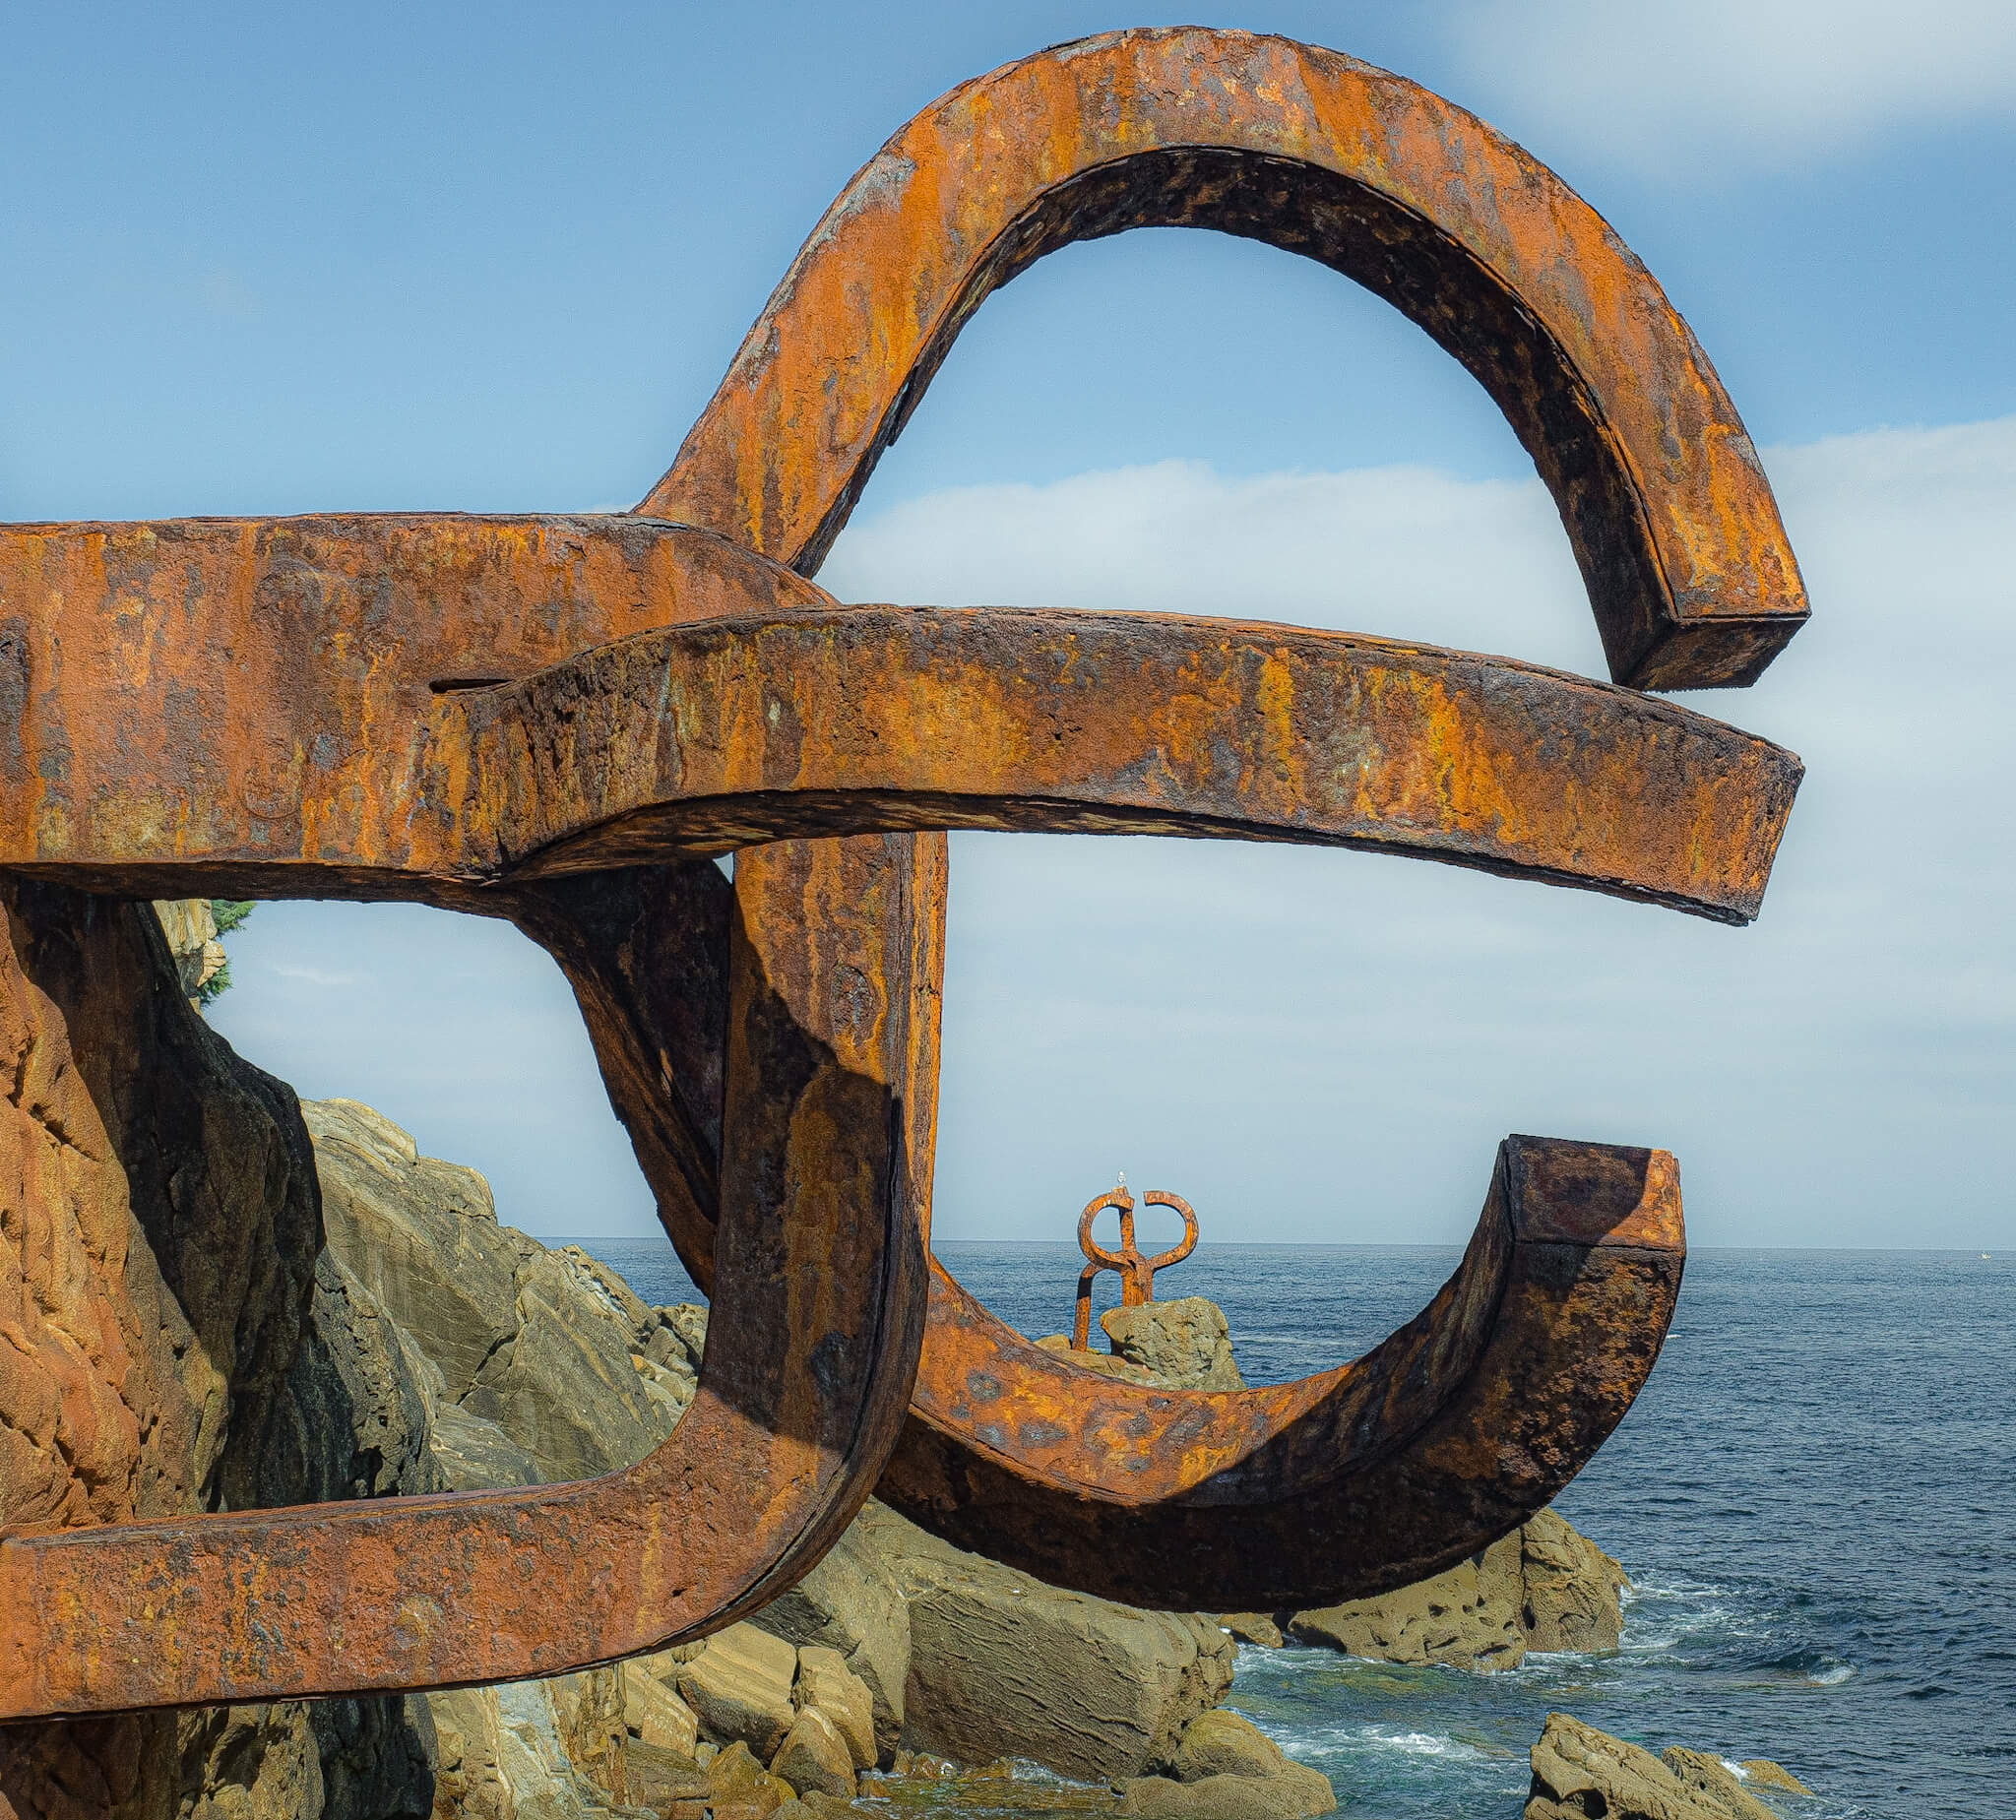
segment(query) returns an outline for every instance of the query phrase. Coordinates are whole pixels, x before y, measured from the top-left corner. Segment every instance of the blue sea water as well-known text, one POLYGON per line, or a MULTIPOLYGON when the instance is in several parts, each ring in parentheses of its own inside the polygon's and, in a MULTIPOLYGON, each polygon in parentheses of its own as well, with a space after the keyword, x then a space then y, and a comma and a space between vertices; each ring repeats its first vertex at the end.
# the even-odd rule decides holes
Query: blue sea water
MULTIPOLYGON (((1326 1651, 1242 1649, 1231 1701, 1298 1757, 1326 1771, 1352 1820, 1513 1820, 1528 1784, 1526 1754, 1548 1710, 1560 1709, 1656 1749, 1671 1743, 1783 1761, 1817 1791, 1796 1809, 1818 1820, 1929 1812, 1990 1820, 2016 1814, 2016 1258, 1969 1253, 1703 1250, 1691 1256, 1674 1324, 1650 1383, 1617 1432, 1557 1505, 1633 1574, 1621 1651, 1606 1657, 1540 1657, 1495 1677, 1355 1663, 1326 1651)), ((1455 1249, 1206 1244, 1157 1283, 1161 1294, 1208 1294, 1226 1308, 1240 1367, 1251 1383, 1284 1380, 1357 1355, 1422 1305, 1457 1263, 1455 1249)), ((945 1264, 1008 1322, 1033 1336, 1066 1329, 1080 1257, 1073 1245, 945 1243, 945 1264)), ((595 1248, 652 1302, 693 1298, 664 1245, 607 1240, 595 1248)))

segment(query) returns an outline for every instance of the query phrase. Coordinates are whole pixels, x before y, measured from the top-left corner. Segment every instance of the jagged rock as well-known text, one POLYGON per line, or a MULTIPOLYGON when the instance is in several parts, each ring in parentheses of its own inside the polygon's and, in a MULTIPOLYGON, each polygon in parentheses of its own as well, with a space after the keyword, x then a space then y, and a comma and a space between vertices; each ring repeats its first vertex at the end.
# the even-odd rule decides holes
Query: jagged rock
POLYGON ((1615 1650, 1622 1626, 1618 1592, 1631 1584, 1620 1565, 1549 1508, 1539 1513, 1522 1528, 1520 1620, 1528 1651, 1591 1653, 1615 1650))
POLYGON ((1178 1781, 1188 1783, 1219 1775, 1265 1777, 1283 1774, 1291 1765, 1279 1746, 1242 1716, 1222 1708, 1200 1714, 1188 1724, 1168 1764, 1168 1773, 1178 1781))
POLYGON ((628 1795, 632 1804, 665 1820, 702 1820, 714 1794, 703 1770, 686 1757, 652 1746, 633 1736, 629 1752, 628 1795))
POLYGON ((1267 1648, 1282 1648, 1286 1641, 1280 1626, 1273 1617, 1263 1613, 1240 1612, 1221 1614, 1219 1621, 1222 1627, 1237 1641, 1267 1648))
POLYGON ((302 1102, 302 1114, 314 1141, 328 1243, 392 1317, 408 1332, 445 1376, 445 1401, 461 1403, 486 1362, 516 1332, 516 1273, 522 1252, 507 1229, 498 1227, 488 1184, 475 1170, 420 1157, 410 1135, 367 1105, 341 1098, 302 1102))
POLYGON ((818 1711, 837 1730, 847 1745, 853 1770, 874 1768, 879 1755, 872 1694, 863 1680, 849 1669, 844 1657, 835 1649, 806 1645, 798 1649, 798 1669, 792 1697, 798 1709, 818 1711))
POLYGON ((1078 1779, 1105 1780, 1134 1776, 1171 1751, 1183 1726, 1196 1714, 1219 1703, 1230 1682, 1234 1646, 1213 1622, 1186 1614, 1152 1613, 1062 1591, 941 1541, 883 1507, 870 1502, 853 1528, 887 1559, 908 1600, 912 1639, 904 1741, 909 1746, 975 1763, 1009 1754, 1078 1779))
POLYGON ((419 1156, 411 1136, 371 1108, 348 1099, 304 1104, 321 1179, 330 1248, 439 1370, 433 1404, 462 1413, 435 1424, 439 1470, 455 1487, 576 1479, 635 1463, 668 1434, 691 1396, 693 1376, 657 1362, 642 1349, 662 1330, 672 1337, 658 1349, 668 1353, 677 1334, 603 1267, 574 1247, 554 1252, 496 1221, 488 1185, 475 1170, 419 1156), (523 1476, 525 1459, 536 1467, 533 1478, 523 1476))
POLYGON ((542 1683, 551 1704, 557 1735, 573 1769, 616 1802, 627 1801, 627 1756, 628 1734, 624 1680, 619 1667, 604 1667, 552 1677, 542 1683))
POLYGON ((295 1708, 285 1705, 225 1708, 221 1724, 207 1728, 182 1764, 182 1781, 197 1791, 187 1810, 190 1820, 261 1820, 320 1816, 326 1809, 326 1792, 319 1754, 309 1726, 295 1723, 295 1708))
POLYGON ((335 1816, 417 1816, 427 1811, 433 1797, 438 1752, 437 1738, 426 1697, 413 1694, 381 1698, 335 1698, 307 1703, 305 1713, 316 1746, 324 1791, 320 1820, 335 1820, 335 1816))
POLYGON ((497 1423, 450 1402, 432 1402, 429 1409, 427 1437, 430 1462, 448 1489, 467 1490, 530 1485, 546 1481, 538 1462, 507 1436, 497 1423))
POLYGON ((1618 1589, 1630 1583, 1619 1566, 1551 1511, 1543 1511, 1523 1527, 1454 1568, 1388 1595, 1293 1614, 1289 1629, 1300 1641, 1325 1644, 1354 1657, 1407 1663, 1440 1663, 1483 1672, 1514 1667, 1530 1650, 1603 1650, 1615 1648, 1621 1624, 1618 1589))
MULTIPOLYGON (((637 1811, 611 1800, 607 1791, 580 1773, 570 1755, 560 1716, 556 1711, 553 1681, 527 1681, 474 1690, 475 1697, 494 1708, 496 1768, 510 1794, 512 1820, 606 1820, 637 1811)), ((437 1807, 435 1820, 467 1820, 462 1813, 437 1807)), ((430 1695, 430 1703, 458 1697, 430 1695)), ((578 1710, 571 1716, 578 1725, 583 1717, 578 1710)))
POLYGON ((677 1693, 696 1715, 706 1732, 722 1743, 738 1740, 747 1743, 759 1759, 767 1762, 781 1745, 794 1719, 791 1692, 797 1665, 796 1651, 788 1644, 751 1624, 735 1624, 710 1638, 698 1656, 678 1668, 677 1693))
POLYGON ((744 1742, 737 1741, 715 1756, 706 1767, 713 1820, 766 1820, 796 1795, 791 1787, 763 1768, 744 1742))
POLYGON ((801 1793, 814 1791, 850 1799, 855 1791, 854 1762, 848 1742, 830 1719, 815 1706, 806 1706, 796 1716, 771 1763, 771 1771, 801 1793))
POLYGON ((540 1251, 522 1258, 517 1276, 516 1332, 485 1362, 463 1404, 471 1412, 489 1418, 535 1459, 551 1479, 576 1479, 639 1460, 669 1432, 678 1412, 664 1412, 649 1396, 631 1359, 632 1330, 616 1308, 580 1294, 582 1272, 563 1254, 540 1251))
POLYGON ((1778 1820, 1771 1808, 1747 1790, 1732 1768, 1716 1754, 1675 1746, 1660 1752, 1661 1761, 1686 1786, 1713 1801, 1736 1820, 1778 1820))
POLYGON ((308 1344, 302 1347, 288 1375, 289 1398, 261 1439, 263 1477, 300 1484, 299 1502, 413 1494, 449 1488, 429 1447, 427 1405, 421 1385, 429 1366, 351 1274, 326 1250, 317 1260, 308 1344), (347 1435, 347 1459, 335 1458, 324 1437, 347 1435))
POLYGON ((1241 1715, 1216 1708, 1191 1720, 1164 1766, 1167 1776, 1136 1779, 1125 1784, 1122 1812, 1189 1817, 1232 1813, 1313 1815, 1331 1812, 1337 1803, 1327 1779, 1317 1771, 1290 1760, 1278 1745, 1241 1715), (1180 1795, 1153 1785, 1164 1780, 1202 1790, 1197 1796, 1180 1795), (1246 1789, 1228 1793, 1226 1784, 1234 1780, 1267 1785, 1264 1790, 1246 1789))
POLYGON ((1295 1613, 1289 1630, 1300 1641, 1324 1644, 1357 1658, 1407 1663, 1438 1663, 1485 1671, 1515 1666, 1526 1655, 1518 1602, 1506 1590, 1516 1583, 1520 1541, 1517 1532, 1440 1575, 1380 1597, 1295 1613))
POLYGON ((865 1684, 872 1699, 878 1760, 888 1761, 902 1734, 912 1646, 910 1611, 894 1570, 857 1521, 799 1584, 752 1616, 752 1624, 797 1646, 824 1646, 841 1654, 848 1669, 865 1684))
POLYGON ((1232 1356, 1226 1318, 1216 1304, 1203 1296, 1108 1309, 1099 1318, 1110 1350, 1075 1350, 1064 1334, 1041 1337, 1035 1345, 1066 1356, 1075 1366, 1126 1382, 1174 1389, 1234 1390, 1245 1388, 1232 1356))
POLYGON ((698 1739, 698 1717, 647 1663, 652 1659, 635 1659, 622 1664, 625 1720, 632 1739, 692 1764, 698 1739))
MULTIPOLYGON (((322 1231, 310 1150, 292 1092, 244 1062, 192 1011, 158 918, 147 907, 14 879, 0 884, 0 1038, 10 1088, 0 1110, 0 1526, 43 1529, 307 1500, 329 1485, 382 1489, 405 1469, 402 1412, 360 1407, 371 1367, 346 1391, 329 1349, 343 1351, 345 1317, 316 1293, 322 1231)), ((401 1699, 149 1713, 0 1730, 0 1801, 26 1820, 228 1815, 372 1820, 426 1813, 432 1801, 431 1728, 401 1699)))
POLYGON ((157 901, 153 905, 173 961, 183 995, 195 1004, 203 986, 223 970, 226 960, 211 900, 205 899, 157 901))
POLYGON ((469 1688, 425 1696, 438 1742, 434 1816, 439 1820, 515 1820, 516 1805, 510 1784, 500 1764, 500 1714, 494 1689, 469 1688))
POLYGON ((1811 1795, 1814 1791, 1773 1759, 1741 1759, 1737 1766, 1752 1783, 1800 1795, 1811 1795))
POLYGON ((1216 1303, 1202 1296, 1195 1296, 1107 1309, 1099 1320, 1114 1354, 1149 1373, 1153 1381, 1168 1388, 1234 1391, 1245 1387, 1232 1356, 1226 1318, 1216 1303))
POLYGON ((1525 1812, 1526 1820, 1591 1820, 1591 1816, 1606 1816, 1608 1820, 1775 1820, 1771 1810, 1746 1792, 1721 1760, 1690 1751, 1669 1750, 1666 1761, 1564 1714, 1550 1713, 1531 1754, 1533 1778, 1525 1812), (1678 1758, 1684 1770, 1675 1769, 1672 1759, 1678 1758))

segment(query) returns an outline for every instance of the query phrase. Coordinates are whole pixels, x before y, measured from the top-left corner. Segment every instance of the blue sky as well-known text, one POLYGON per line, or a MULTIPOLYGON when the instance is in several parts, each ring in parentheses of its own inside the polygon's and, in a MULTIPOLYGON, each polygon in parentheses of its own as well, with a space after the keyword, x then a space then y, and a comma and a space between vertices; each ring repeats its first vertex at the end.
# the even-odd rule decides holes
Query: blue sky
MULTIPOLYGON (((1059 1236, 1118 1167, 1196 1202, 1209 1237, 1454 1240, 1472 1224, 1497 1139, 1511 1129, 1662 1144, 1680 1155, 1693 1234, 1703 1242, 2016 1245, 2002 1141, 2016 1094, 2008 688, 2016 667, 2016 23, 1990 5, 1618 4, 1223 7, 1210 22, 1277 30, 1369 57, 1470 105, 1544 157, 1609 218, 1687 315, 1763 448, 1813 591, 1816 618, 1761 687, 1693 704, 1796 746, 1811 768, 1762 920, 1741 932, 1586 897, 1366 856, 1143 842, 963 838, 957 842, 937 1223, 955 1235, 1059 1236)), ((42 11, 11 19, 0 92, 0 518, 27 519, 354 508, 572 509, 628 505, 655 479, 818 212, 887 133, 952 84, 1057 38, 1195 15, 1078 6, 881 6, 42 11)), ((968 330, 821 576, 843 597, 1215 610, 1348 625, 1599 669, 1581 588, 1526 457, 1469 377, 1385 307, 1311 264, 1213 235, 1155 231, 1067 250, 991 299, 968 330)), ((437 1152, 489 1171, 507 1218, 541 1233, 644 1230, 651 1213, 551 964, 507 931, 409 909, 267 907, 239 934, 220 1028, 303 1092, 367 1098, 437 1152)))

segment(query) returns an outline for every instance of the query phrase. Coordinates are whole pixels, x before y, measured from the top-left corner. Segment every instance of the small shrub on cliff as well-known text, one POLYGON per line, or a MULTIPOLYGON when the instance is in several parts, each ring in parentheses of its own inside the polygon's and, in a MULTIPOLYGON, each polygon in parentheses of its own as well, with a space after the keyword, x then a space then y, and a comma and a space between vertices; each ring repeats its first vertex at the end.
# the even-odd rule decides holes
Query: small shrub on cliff
MULTIPOLYGON (((241 926, 255 908, 254 901, 210 900, 210 907, 220 939, 241 926)), ((225 959, 211 975, 199 984, 195 995, 200 1003, 208 1006, 231 986, 229 960, 225 959)))

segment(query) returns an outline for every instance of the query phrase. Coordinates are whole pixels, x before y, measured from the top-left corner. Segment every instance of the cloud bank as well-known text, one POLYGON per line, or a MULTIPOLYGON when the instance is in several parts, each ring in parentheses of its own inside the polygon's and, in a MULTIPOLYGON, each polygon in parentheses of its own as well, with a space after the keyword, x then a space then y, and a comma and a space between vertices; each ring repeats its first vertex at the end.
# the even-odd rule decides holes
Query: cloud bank
POLYGON ((1677 157, 1719 165, 1733 157, 1802 162, 1857 145, 1887 129, 2016 108, 2016 9, 1991 0, 1702 0, 1681 6, 1591 0, 1482 0, 1458 9, 1445 29, 1460 62, 1486 90, 1510 96, 1521 117, 1540 126, 1549 145, 1567 144, 1656 166, 1677 157))

